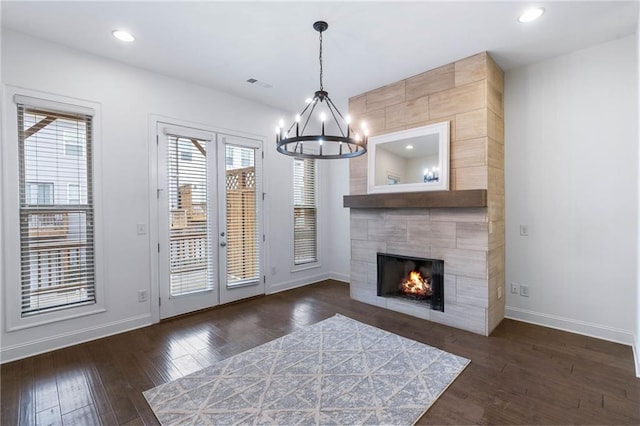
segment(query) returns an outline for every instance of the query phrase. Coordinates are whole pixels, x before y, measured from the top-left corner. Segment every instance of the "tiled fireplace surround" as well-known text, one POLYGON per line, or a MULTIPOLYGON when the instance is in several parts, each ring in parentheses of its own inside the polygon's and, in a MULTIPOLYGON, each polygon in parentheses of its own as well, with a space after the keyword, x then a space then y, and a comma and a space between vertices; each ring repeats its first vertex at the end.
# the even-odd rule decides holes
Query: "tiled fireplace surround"
MULTIPOLYGON (((351 297, 360 301, 488 336, 504 317, 504 160, 503 73, 486 52, 473 56, 351 98, 349 102, 350 114, 357 120, 366 119, 372 136, 450 120, 450 191, 486 190, 486 202, 479 207, 453 207, 439 201, 431 207, 429 198, 414 205, 409 202, 377 204, 373 202, 361 204, 348 202, 349 196, 345 197, 345 206, 350 206, 351 254, 351 297), (376 252, 444 260, 445 277, 444 282, 445 312, 434 311, 414 302, 376 296, 377 271, 376 252), (388 207, 395 204, 403 208, 388 207)), ((350 160, 350 195, 367 194, 367 157, 363 156, 350 160)), ((376 197, 366 196, 369 201, 376 197)))

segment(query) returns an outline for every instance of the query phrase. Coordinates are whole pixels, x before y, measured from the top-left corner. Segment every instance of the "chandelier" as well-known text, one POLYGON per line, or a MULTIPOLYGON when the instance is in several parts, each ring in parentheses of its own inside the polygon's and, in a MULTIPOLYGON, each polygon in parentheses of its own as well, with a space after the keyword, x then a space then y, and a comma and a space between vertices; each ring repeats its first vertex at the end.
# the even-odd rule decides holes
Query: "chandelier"
POLYGON ((307 105, 287 129, 282 119, 276 129, 277 151, 283 154, 299 158, 332 159, 350 158, 362 155, 367 151, 367 138, 368 134, 365 124, 361 124, 361 133, 355 133, 351 126, 351 120, 349 116, 344 117, 329 97, 328 92, 324 90, 323 83, 322 34, 328 27, 328 22, 318 21, 313 24, 314 29, 319 32, 319 43, 320 87, 312 99, 307 99, 307 105), (316 119, 312 120, 315 112, 316 119))

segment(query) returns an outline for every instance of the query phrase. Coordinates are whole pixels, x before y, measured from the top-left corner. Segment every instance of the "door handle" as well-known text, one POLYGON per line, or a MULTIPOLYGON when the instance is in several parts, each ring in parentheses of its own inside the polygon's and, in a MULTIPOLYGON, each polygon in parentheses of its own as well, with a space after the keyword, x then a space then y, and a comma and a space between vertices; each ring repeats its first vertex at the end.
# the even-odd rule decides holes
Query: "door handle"
POLYGON ((220 245, 222 247, 226 247, 227 243, 225 242, 221 242, 220 245))

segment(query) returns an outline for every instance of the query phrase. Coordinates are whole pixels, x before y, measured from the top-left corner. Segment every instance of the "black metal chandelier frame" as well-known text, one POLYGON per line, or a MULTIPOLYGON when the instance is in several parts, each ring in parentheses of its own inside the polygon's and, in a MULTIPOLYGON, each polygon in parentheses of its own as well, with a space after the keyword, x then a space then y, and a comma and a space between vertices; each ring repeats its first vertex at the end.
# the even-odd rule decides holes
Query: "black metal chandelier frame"
POLYGON ((367 152, 367 131, 363 128, 363 134, 356 134, 351 127, 349 118, 345 118, 330 98, 328 92, 323 88, 322 33, 328 29, 328 24, 323 21, 318 21, 313 24, 314 29, 319 32, 320 89, 316 91, 313 98, 289 127, 286 131, 282 123, 276 130, 277 151, 283 154, 295 157, 317 159, 332 159, 353 158, 361 155, 367 152), (326 106, 332 116, 340 135, 325 134, 325 119, 322 120, 321 135, 305 134, 310 120, 317 106, 326 101, 326 106), (318 143, 318 150, 304 152, 304 142, 318 143), (324 142, 338 144, 337 148, 325 153, 324 142), (291 135, 295 128, 295 136, 291 135), (301 128, 301 120, 303 123, 301 128))

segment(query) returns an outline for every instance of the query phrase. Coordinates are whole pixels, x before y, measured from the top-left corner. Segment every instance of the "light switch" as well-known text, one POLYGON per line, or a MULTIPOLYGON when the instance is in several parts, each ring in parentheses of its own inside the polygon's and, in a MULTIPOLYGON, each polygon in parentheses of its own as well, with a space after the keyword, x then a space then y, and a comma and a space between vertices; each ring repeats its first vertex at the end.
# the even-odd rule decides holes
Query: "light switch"
POLYGON ((138 223, 137 226, 137 234, 140 235, 145 235, 147 232, 147 225, 144 223, 138 223))

